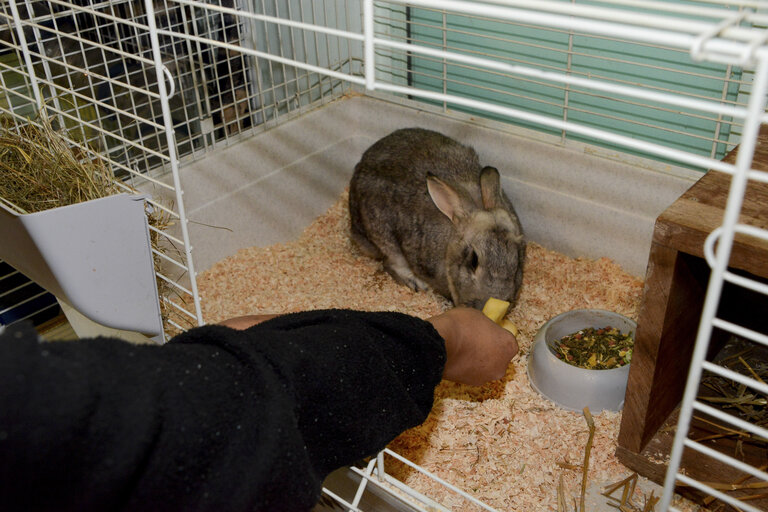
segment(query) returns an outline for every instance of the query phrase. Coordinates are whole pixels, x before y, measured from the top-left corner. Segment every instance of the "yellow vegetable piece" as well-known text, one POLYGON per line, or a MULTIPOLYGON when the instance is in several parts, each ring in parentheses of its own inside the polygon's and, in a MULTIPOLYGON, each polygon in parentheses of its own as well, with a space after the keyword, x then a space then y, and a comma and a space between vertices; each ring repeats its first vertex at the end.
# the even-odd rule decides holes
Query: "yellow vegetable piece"
POLYGON ((483 308, 482 312, 490 319, 517 337, 519 330, 510 320, 504 318, 508 311, 510 306, 510 302, 491 297, 487 301, 483 308))
POLYGON ((482 312, 495 323, 499 324, 506 314, 510 306, 510 302, 505 301, 491 297, 487 301, 484 306, 482 312))
POLYGON ((597 354, 595 353, 593 353, 589 359, 588 362, 589 367, 595 367, 597 363, 597 354))
POLYGON ((504 319, 501 324, 501 328, 502 327, 510 332, 515 336, 517 337, 519 332, 517 326, 507 319, 504 319))

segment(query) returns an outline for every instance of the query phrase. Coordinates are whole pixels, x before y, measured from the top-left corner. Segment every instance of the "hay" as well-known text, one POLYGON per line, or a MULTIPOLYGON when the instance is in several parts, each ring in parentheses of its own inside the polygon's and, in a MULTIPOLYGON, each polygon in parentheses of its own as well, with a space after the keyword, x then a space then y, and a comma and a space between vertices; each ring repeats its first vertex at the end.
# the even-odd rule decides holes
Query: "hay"
POLYGON ((109 196, 120 192, 111 172, 101 158, 91 156, 71 146, 62 133, 55 130, 46 116, 37 119, 35 123, 17 125, 8 117, 0 119, 0 168, 4 176, 0 183, 0 196, 21 214, 29 214, 109 196))
MULTIPOLYGON (((698 400, 707 402, 724 410, 729 410, 742 419, 756 425, 768 425, 768 395, 762 393, 730 379, 711 373, 705 373, 701 381, 698 400)), ((768 381, 768 349, 733 335, 716 357, 715 362, 721 366, 734 372, 751 378, 763 384, 768 381)), ((768 441, 745 433, 745 436, 757 443, 761 443, 768 447, 768 441)))

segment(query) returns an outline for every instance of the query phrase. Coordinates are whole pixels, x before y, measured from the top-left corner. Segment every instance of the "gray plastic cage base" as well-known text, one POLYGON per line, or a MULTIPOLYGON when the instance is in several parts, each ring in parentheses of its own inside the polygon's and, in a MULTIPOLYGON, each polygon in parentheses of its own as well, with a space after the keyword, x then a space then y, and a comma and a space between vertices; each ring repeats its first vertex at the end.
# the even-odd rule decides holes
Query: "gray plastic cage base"
POLYGON ((134 331, 151 336, 161 335, 163 331, 149 232, 144 207, 146 196, 120 194, 95 200, 36 213, 19 215, 0 209, 0 257, 61 300, 69 304, 84 316, 99 324, 116 329, 134 331))
MULTIPOLYGON (((180 173, 195 254, 195 268, 201 271, 244 248, 290 242, 298 238, 306 227, 335 203, 348 185, 355 165, 365 150, 379 138, 398 128, 415 126, 436 130, 475 147, 484 165, 493 165, 501 171, 503 187, 515 206, 528 239, 570 257, 610 258, 634 276, 644 276, 656 217, 700 177, 698 172, 636 159, 624 161, 613 153, 580 143, 563 144, 544 135, 454 112, 436 113, 424 105, 388 97, 354 96, 337 100, 231 146, 218 148, 199 160, 182 166, 180 173)), ((164 193, 148 186, 143 190, 156 196, 164 193)))

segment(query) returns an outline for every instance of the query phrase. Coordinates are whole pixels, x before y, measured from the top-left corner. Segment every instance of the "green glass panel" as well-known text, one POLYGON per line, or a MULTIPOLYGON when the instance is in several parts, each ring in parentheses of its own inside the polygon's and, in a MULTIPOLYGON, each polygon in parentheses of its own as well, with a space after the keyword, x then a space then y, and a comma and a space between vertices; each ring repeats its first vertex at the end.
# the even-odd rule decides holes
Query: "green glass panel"
MULTIPOLYGON (((623 85, 647 87, 652 90, 718 101, 735 102, 739 91, 740 70, 717 64, 694 62, 686 52, 583 35, 571 35, 566 32, 519 25, 484 18, 447 14, 431 10, 411 8, 409 13, 410 33, 413 42, 507 63, 612 82, 623 85)), ((480 100, 550 118, 563 119, 566 104, 568 121, 705 156, 713 154, 717 158, 724 156, 730 128, 730 119, 718 119, 717 115, 572 87, 561 84, 484 70, 473 66, 446 63, 439 59, 413 55, 409 60, 410 82, 414 87, 480 100)), ((560 134, 560 130, 535 123, 450 104, 451 109, 506 122, 552 134, 560 134)), ((568 132, 568 138, 631 153, 628 149, 568 132)))

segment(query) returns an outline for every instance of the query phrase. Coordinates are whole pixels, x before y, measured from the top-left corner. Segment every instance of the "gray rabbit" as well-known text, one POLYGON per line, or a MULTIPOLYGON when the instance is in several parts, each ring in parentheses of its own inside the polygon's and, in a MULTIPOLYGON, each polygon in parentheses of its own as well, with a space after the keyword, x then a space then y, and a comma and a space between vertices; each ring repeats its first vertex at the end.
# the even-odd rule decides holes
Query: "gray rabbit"
POLYGON ((397 280, 417 290, 430 288, 458 304, 481 309, 488 298, 493 297, 514 302, 521 284, 525 250, 523 232, 515 211, 501 186, 497 168, 480 166, 478 154, 473 149, 437 132, 418 128, 399 129, 379 140, 366 150, 356 167, 350 183, 349 206, 351 221, 351 237, 365 254, 383 260, 385 269, 397 280))

